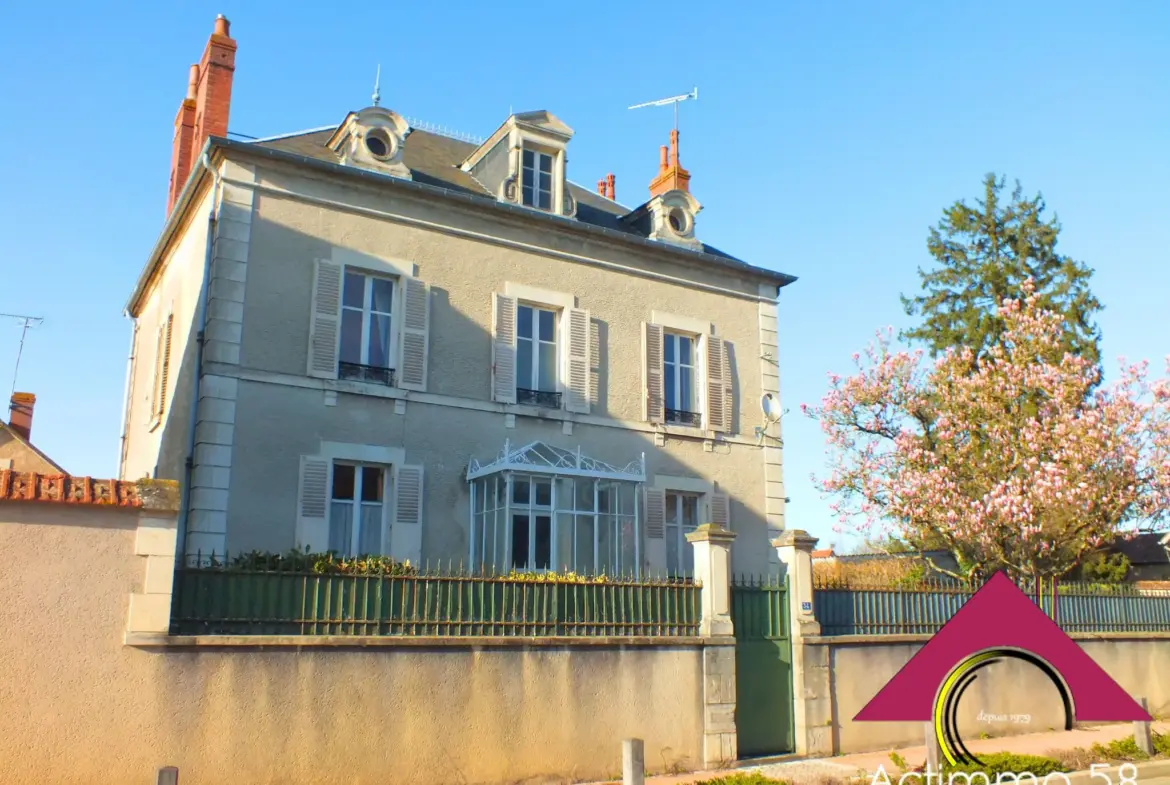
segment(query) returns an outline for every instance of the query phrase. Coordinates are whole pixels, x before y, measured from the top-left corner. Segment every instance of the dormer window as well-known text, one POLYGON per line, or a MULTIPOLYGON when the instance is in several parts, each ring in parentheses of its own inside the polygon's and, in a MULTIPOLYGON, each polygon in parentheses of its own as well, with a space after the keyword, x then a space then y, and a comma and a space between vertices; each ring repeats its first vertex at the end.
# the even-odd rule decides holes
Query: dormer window
POLYGON ((572 129, 548 112, 541 110, 512 115, 484 142, 462 162, 461 167, 501 201, 565 217, 574 217, 578 208, 566 178, 566 147, 573 134, 572 129))
POLYGON ((365 137, 365 144, 368 151, 376 158, 380 160, 388 160, 392 155, 392 143, 384 128, 375 128, 366 132, 365 137))
POLYGON ((522 201, 523 205, 544 210, 551 210, 553 202, 553 156, 530 149, 524 149, 523 154, 522 181, 522 201))

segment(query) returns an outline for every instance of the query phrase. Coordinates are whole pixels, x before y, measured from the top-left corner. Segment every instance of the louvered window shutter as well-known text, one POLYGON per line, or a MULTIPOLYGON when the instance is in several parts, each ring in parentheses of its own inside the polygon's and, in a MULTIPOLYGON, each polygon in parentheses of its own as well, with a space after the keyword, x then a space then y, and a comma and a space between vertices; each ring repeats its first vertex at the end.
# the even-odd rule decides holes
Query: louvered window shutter
POLYGON ((160 415, 159 396, 161 385, 163 358, 165 347, 165 329, 161 324, 157 332, 156 349, 156 355, 154 359, 154 368, 150 398, 150 417, 153 422, 160 415))
POLYGON ((424 470, 421 465, 402 465, 396 468, 395 481, 394 517, 390 534, 390 556, 396 560, 418 564, 421 557, 421 546, 423 511, 423 486, 424 470))
POLYGON ((301 456, 300 463, 298 498, 298 513, 296 547, 303 552, 307 548, 311 553, 322 553, 328 549, 329 536, 328 517, 329 493, 329 483, 331 464, 330 460, 317 456, 301 456))
POLYGON ((167 396, 169 384, 169 374, 172 345, 172 334, 174 317, 171 313, 167 318, 165 325, 162 346, 161 368, 157 412, 160 417, 167 410, 167 396))
POLYGON ((705 347, 704 357, 706 374, 705 387, 705 406, 706 430, 718 432, 726 432, 729 415, 726 408, 724 382, 727 371, 724 364, 726 355, 722 339, 711 335, 703 336, 705 347))
POLYGON ((589 311, 580 309, 569 308, 566 314, 567 323, 566 338, 566 361, 567 369, 565 386, 568 394, 565 407, 567 411, 579 413, 590 413, 591 348, 590 331, 591 320, 589 311))
POLYGON ((646 510, 646 537, 653 539, 660 539, 664 538, 665 522, 665 491, 657 488, 645 488, 646 510))
POLYGON ((401 353, 397 376, 399 387, 407 390, 426 391, 429 343, 429 289, 426 283, 416 278, 404 276, 401 280, 402 292, 402 300, 401 353))
POLYGON ((308 375, 312 377, 334 379, 338 376, 338 349, 342 276, 342 266, 325 260, 317 260, 315 265, 308 359, 308 375))
POLYGON ((730 361, 731 345, 727 340, 721 340, 722 348, 721 353, 723 372, 723 395, 724 429, 727 433, 735 433, 734 400, 734 375, 730 361))
POLYGON ((591 407, 600 407, 601 365, 600 354, 600 332, 599 325, 590 319, 590 381, 589 398, 591 407))
POLYGON ((495 402, 516 404, 516 324, 517 298, 495 293, 493 303, 492 396, 495 402))
POLYGON ((644 419, 651 423, 660 423, 664 422, 663 351, 663 330, 660 324, 643 323, 644 406, 644 419))
POLYGON ((713 492, 710 497, 710 523, 718 525, 728 530, 731 530, 730 519, 730 509, 729 498, 726 493, 720 492, 713 492))

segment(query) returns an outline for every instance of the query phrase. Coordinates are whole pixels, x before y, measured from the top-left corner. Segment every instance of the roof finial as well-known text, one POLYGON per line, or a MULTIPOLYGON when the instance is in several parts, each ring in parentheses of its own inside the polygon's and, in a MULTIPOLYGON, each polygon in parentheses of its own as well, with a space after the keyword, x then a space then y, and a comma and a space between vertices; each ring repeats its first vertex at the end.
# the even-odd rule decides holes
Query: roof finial
POLYGON ((380 83, 380 63, 377 67, 372 103, 373 106, 378 106, 380 101, 380 93, 379 89, 380 83))

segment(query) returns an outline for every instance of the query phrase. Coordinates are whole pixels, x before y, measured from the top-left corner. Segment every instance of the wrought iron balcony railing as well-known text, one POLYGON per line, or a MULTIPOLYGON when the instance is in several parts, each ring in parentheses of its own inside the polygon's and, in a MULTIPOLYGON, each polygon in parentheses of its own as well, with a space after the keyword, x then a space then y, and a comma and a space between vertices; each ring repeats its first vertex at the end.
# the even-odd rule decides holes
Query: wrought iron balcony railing
POLYGON ((701 413, 682 410, 665 408, 665 419, 667 423, 678 424, 696 427, 701 426, 701 413))
POLYGON ((533 405, 545 408, 561 409, 561 393, 557 392, 523 389, 517 388, 517 404, 533 405))
POLYGON ((354 363, 340 362, 338 370, 339 379, 372 382, 391 387, 395 386, 395 369, 385 368, 354 363))

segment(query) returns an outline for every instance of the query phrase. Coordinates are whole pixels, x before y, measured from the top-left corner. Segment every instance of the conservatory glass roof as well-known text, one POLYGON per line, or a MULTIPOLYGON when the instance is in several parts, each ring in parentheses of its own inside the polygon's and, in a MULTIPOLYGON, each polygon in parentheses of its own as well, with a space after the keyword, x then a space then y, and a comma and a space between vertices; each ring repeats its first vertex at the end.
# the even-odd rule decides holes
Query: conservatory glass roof
POLYGON ((638 482, 645 482, 645 453, 623 466, 618 467, 582 454, 579 447, 574 451, 552 446, 539 440, 515 449, 507 439, 503 450, 490 462, 481 462, 477 459, 472 459, 468 466, 467 475, 468 480, 504 471, 519 471, 554 475, 605 478, 638 482))

